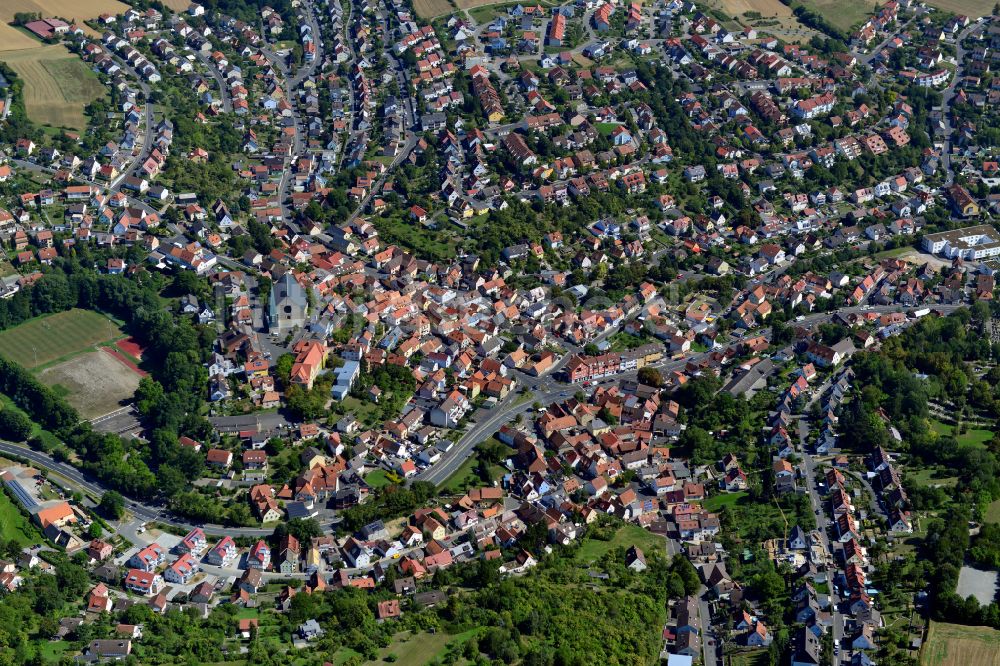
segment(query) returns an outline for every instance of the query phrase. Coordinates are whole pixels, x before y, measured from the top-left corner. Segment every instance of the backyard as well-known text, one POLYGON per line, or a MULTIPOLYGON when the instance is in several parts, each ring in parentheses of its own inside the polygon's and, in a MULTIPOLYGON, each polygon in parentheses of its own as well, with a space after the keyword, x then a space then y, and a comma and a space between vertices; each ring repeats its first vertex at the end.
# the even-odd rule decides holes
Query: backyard
POLYGON ((748 495, 746 491, 729 493, 722 493, 706 498, 702 503, 703 508, 708 511, 714 513, 719 511, 725 507, 737 504, 748 495))
POLYGON ((634 545, 638 547, 646 553, 651 553, 657 550, 664 550, 666 545, 665 538, 635 525, 625 525, 617 530, 612 539, 606 541, 593 538, 587 538, 583 540, 576 554, 576 560, 583 562, 592 562, 598 560, 607 553, 619 547, 628 547, 634 545))

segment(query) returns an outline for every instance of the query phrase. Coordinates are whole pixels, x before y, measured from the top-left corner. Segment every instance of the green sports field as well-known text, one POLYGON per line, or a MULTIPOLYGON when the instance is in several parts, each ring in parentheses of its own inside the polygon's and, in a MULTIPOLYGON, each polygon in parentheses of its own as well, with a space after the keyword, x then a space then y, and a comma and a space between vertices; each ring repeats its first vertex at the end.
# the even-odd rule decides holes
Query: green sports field
POLYGON ((36 318, 0 333, 0 355, 31 369, 46 365, 58 360, 95 347, 99 344, 115 340, 123 335, 120 329, 105 316, 91 311, 75 309, 64 312, 36 318))

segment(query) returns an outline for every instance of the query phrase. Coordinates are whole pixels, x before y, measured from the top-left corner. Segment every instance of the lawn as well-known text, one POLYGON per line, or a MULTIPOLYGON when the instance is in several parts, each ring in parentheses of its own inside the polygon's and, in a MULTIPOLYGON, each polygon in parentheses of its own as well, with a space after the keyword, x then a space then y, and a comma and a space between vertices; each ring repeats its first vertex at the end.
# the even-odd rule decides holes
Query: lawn
MULTIPOLYGON (((361 400, 349 395, 339 404, 345 414, 351 414, 360 422, 367 426, 373 426, 379 421, 380 409, 379 405, 369 400, 361 400)), ((337 409, 338 413, 342 410, 337 409)))
MULTIPOLYGON (((478 452, 468 457, 458 469, 440 485, 439 491, 444 494, 462 494, 470 488, 484 485, 483 480, 474 472, 479 462, 478 452)), ((494 481, 502 477, 506 470, 502 466, 490 464, 490 477, 494 481)), ((503 445, 494 438, 489 438, 488 442, 503 445)))
POLYGON ((703 508, 710 512, 717 512, 726 507, 739 503, 748 493, 744 491, 729 493, 720 493, 705 499, 702 503, 703 508))
POLYGON ((642 337, 623 332, 619 332, 612 336, 609 340, 611 347, 611 351, 620 352, 630 350, 655 341, 653 338, 644 336, 642 337))
POLYGON ((940 486, 948 488, 955 486, 958 480, 956 476, 942 476, 942 472, 938 469, 933 467, 929 467, 910 473, 909 477, 914 484, 924 487, 940 486))
POLYGON ((439 228, 436 230, 427 228, 419 224, 393 217, 385 218, 378 217, 372 219, 381 236, 391 242, 399 244, 414 251, 419 255, 426 256, 439 261, 452 259, 457 254, 454 244, 441 239, 448 239, 450 235, 441 233, 440 228, 448 223, 446 216, 442 215, 435 220, 439 228))
POLYGON ((516 3, 509 3, 507 4, 500 4, 484 5, 468 10, 468 14, 479 24, 484 25, 488 23, 498 16, 507 14, 510 8, 516 6, 516 3))
POLYGON ((994 523, 1000 523, 1000 499, 988 504, 984 517, 985 522, 994 523))
POLYGON ((42 641, 39 647, 39 652, 42 659, 45 663, 58 663, 62 659, 64 654, 71 646, 70 642, 61 640, 59 641, 42 641))
POLYGON ((376 469, 370 473, 365 477, 365 481, 373 488, 377 488, 399 482, 397 476, 395 481, 389 477, 389 473, 382 469, 376 469))
POLYGON ((803 5, 815 10, 836 27, 846 31, 866 20, 873 10, 873 4, 857 0, 803 0, 803 5))
MULTIPOLYGON (((994 433, 990 430, 981 428, 969 428, 963 434, 955 436, 960 446, 968 446, 981 447, 991 440, 994 433)), ((953 435, 954 427, 935 419, 931 423, 931 427, 933 431, 940 435, 953 435)))
POLYGON ((472 473, 478 458, 474 455, 468 457, 463 463, 439 488, 440 492, 444 494, 458 494, 463 492, 469 487, 476 484, 470 477, 478 478, 472 473))
POLYGON ((434 634, 423 632, 413 634, 406 632, 397 635, 388 647, 380 651, 378 659, 370 663, 377 665, 390 664, 397 666, 421 666, 432 662, 439 656, 452 641, 463 643, 477 633, 479 629, 474 629, 455 635, 448 634, 443 632, 434 634), (393 654, 396 658, 391 661, 386 658, 393 654))
POLYGON ((30 369, 34 369, 83 351, 94 348, 98 344, 111 341, 122 336, 122 331, 107 317, 96 312, 78 309, 35 318, 0 333, 0 354, 30 369))
POLYGON ((255 619, 260 617, 260 608, 244 608, 239 609, 235 614, 236 620, 243 619, 255 619))
POLYGON ((41 542, 40 536, 35 528, 21 512, 12 499, 5 492, 0 492, 0 536, 6 542, 14 541, 21 546, 33 545, 41 542))
POLYGON ((605 541, 592 538, 584 538, 576 554, 576 560, 584 562, 592 562, 598 560, 607 553, 619 547, 628 547, 634 545, 647 553, 665 549, 665 538, 635 525, 625 525, 619 529, 611 540, 605 541))
POLYGON ((768 651, 765 649, 755 649, 731 654, 728 659, 727 666, 765 666, 769 663, 768 656, 768 651))
POLYGON ((989 16, 992 12, 995 2, 988 0, 929 0, 928 4, 943 10, 959 14, 967 15, 974 19, 983 16, 989 16))
POLYGON ((964 666, 973 664, 977 666, 1000 666, 1000 631, 987 627, 976 627, 950 624, 931 621, 926 640, 923 645, 920 656, 920 666, 964 666))
POLYGON ((610 135, 617 127, 621 126, 621 123, 602 122, 604 123, 596 123, 595 127, 601 135, 606 137, 610 135))
POLYGON ((86 128, 87 120, 83 110, 89 103, 104 96, 107 91, 94 72, 62 45, 48 45, 9 51, 0 51, 0 59, 7 63, 24 82, 24 99, 26 111, 31 119, 41 124, 80 130, 86 128))

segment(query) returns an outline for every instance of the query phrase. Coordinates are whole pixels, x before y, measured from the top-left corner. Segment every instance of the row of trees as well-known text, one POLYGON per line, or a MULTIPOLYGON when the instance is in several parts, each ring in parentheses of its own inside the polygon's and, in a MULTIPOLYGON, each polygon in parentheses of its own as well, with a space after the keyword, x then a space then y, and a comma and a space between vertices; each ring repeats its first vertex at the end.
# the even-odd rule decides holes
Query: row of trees
POLYGON ((910 454, 912 463, 943 468, 946 474, 957 477, 957 484, 951 492, 908 483, 913 508, 938 510, 936 516, 928 517, 927 536, 922 540, 918 570, 912 574, 927 585, 931 615, 939 620, 1000 628, 1000 607, 995 603, 981 605, 975 598, 961 599, 956 593, 959 573, 967 553, 971 560, 989 568, 1000 565, 1000 526, 985 524, 976 538, 970 540, 969 523, 975 515, 982 516, 986 505, 1000 497, 1000 461, 990 448, 960 444, 954 435, 936 432, 928 425, 934 417, 927 407, 931 398, 945 405, 965 405, 967 400, 993 404, 986 395, 974 398, 975 390, 992 395, 994 386, 977 378, 974 365, 994 365, 1000 358, 1000 350, 992 347, 984 328, 993 313, 990 305, 980 303, 942 318, 925 318, 899 336, 886 340, 880 353, 857 354, 854 359, 855 385, 859 387, 841 416, 842 439, 865 452, 878 445, 910 454), (888 422, 898 430, 902 441, 890 437, 888 422))
POLYGON ((83 464, 108 486, 141 497, 181 490, 202 470, 201 462, 177 444, 177 433, 198 437, 209 434, 208 424, 197 415, 206 390, 207 378, 203 363, 214 336, 210 330, 197 329, 188 320, 172 316, 158 292, 166 282, 161 275, 142 272, 133 277, 99 274, 92 266, 101 264, 104 257, 84 249, 59 260, 33 287, 21 290, 11 299, 0 301, 0 329, 14 326, 34 316, 67 310, 75 307, 101 311, 124 321, 125 329, 147 347, 146 358, 153 375, 142 380, 137 394, 139 412, 153 430, 148 445, 124 440, 116 435, 94 432, 69 404, 16 363, 0 358, 0 391, 10 397, 32 420, 59 437, 82 458, 83 464))

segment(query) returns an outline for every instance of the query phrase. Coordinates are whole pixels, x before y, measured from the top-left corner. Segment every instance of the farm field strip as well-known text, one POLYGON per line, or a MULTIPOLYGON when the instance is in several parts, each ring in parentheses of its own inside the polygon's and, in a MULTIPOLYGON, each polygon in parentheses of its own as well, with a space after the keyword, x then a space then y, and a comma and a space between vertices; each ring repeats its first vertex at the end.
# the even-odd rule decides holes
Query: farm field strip
POLYGON ((26 49, 39 48, 43 45, 40 42, 16 28, 4 22, 0 22, 0 54, 10 51, 17 51, 26 49))
POLYGON ((0 51, 0 59, 8 64, 24 81, 24 101, 28 115, 34 120, 42 124, 82 129, 87 124, 83 109, 91 102, 107 93, 97 76, 76 56, 61 45, 47 45, 13 51, 0 51))
POLYGON ((414 0, 414 9, 418 16, 425 19, 433 18, 439 16, 450 13, 456 9, 450 0, 414 0))
POLYGON ((976 627, 950 624, 932 621, 920 655, 920 666, 967 666, 973 664, 977 666, 1000 666, 1000 631, 987 627, 976 627))

